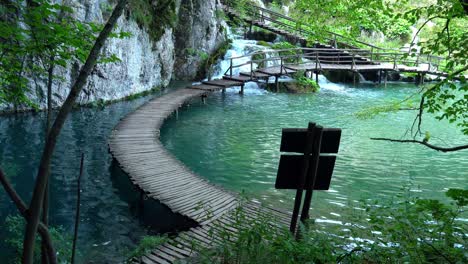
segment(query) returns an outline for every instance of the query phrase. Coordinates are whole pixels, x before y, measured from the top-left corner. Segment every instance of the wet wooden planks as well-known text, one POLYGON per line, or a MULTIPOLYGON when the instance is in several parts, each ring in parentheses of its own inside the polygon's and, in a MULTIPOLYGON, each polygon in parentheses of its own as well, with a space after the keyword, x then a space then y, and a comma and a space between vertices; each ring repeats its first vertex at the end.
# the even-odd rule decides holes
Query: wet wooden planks
POLYGON ((168 116, 185 102, 192 98, 204 95, 207 91, 192 89, 180 89, 149 102, 122 120, 113 131, 109 143, 110 151, 121 167, 129 176, 132 182, 136 185, 150 197, 159 200, 166 205, 173 211, 188 217, 199 223, 207 221, 207 208, 218 215, 221 215, 236 205, 237 196, 209 183, 193 173, 169 153, 159 141, 159 129, 168 116))
POLYGON ((236 223, 236 212, 232 210, 215 220, 205 225, 200 226, 181 233, 175 238, 171 239, 167 242, 153 250, 151 252, 140 259, 134 259, 133 263, 156 263, 163 264, 179 262, 180 260, 193 258, 203 250, 220 245, 223 241, 220 232, 227 234, 232 238, 235 238, 239 232, 239 228, 248 229, 250 224, 255 220, 261 218, 269 222, 272 228, 288 228, 290 214, 273 209, 261 206, 257 203, 252 201, 242 203, 243 210, 242 215, 237 215, 250 221, 243 221, 243 225, 236 223))
MULTIPOLYGON (((240 205, 241 201, 236 195, 211 184, 193 173, 167 151, 159 140, 159 129, 167 117, 184 103, 193 98, 205 96, 207 91, 200 89, 181 89, 152 100, 121 120, 112 133, 109 142, 110 151, 121 167, 129 176, 132 182, 137 186, 148 196, 160 201, 169 207, 172 211, 185 216, 197 222, 199 226, 182 233, 138 260, 133 260, 137 263, 173 263, 179 260, 194 256, 200 248, 193 245, 200 245, 204 247, 214 246, 222 240, 217 235, 219 231, 226 230, 235 236, 237 229, 233 224, 232 215, 240 205)), ((269 213, 272 226, 287 226, 289 221, 289 214, 278 210, 264 207, 253 201, 241 202, 243 207, 249 219, 255 219, 262 214, 269 213)), ((230 81, 231 85, 239 85, 238 81, 230 81)))

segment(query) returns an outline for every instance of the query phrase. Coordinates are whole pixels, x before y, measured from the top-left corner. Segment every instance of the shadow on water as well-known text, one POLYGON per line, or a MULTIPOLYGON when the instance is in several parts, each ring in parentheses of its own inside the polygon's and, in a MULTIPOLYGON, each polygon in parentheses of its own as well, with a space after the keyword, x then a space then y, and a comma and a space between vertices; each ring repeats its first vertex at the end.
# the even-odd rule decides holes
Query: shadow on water
POLYGON ((118 190, 120 199, 128 203, 131 213, 139 219, 141 225, 148 227, 149 233, 154 235, 161 234, 167 234, 172 235, 181 231, 185 231, 198 225, 196 222, 188 218, 177 213, 172 212, 168 207, 157 200, 147 197, 142 190, 132 183, 129 177, 119 166, 117 161, 113 160, 109 169, 111 174, 113 187, 118 190))

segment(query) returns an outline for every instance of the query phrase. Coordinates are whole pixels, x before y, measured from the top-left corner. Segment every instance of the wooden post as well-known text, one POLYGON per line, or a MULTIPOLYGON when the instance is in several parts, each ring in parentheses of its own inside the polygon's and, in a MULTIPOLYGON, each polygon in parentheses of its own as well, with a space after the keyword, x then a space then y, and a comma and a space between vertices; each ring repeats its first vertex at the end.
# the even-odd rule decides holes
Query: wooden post
POLYGON ((396 70, 397 68, 397 55, 395 52, 394 57, 394 64, 393 69, 396 70))
POLYGON ((373 53, 374 47, 371 47, 371 54, 370 59, 372 63, 373 60, 373 53))
POLYGON ((296 228, 300 207, 302 201, 303 191, 305 185, 310 163, 310 155, 313 149, 313 144, 315 123, 309 123, 307 133, 304 155, 302 171, 302 175, 300 180, 299 187, 296 193, 295 202, 291 221, 290 228, 290 232, 294 235, 296 231, 296 228))
POLYGON ((428 57, 428 72, 430 72, 431 64, 431 60, 432 58, 429 54, 428 57))
POLYGON ((382 82, 382 70, 378 70, 378 84, 380 85, 382 82))
POLYGON ((353 71, 355 64, 355 54, 353 54, 352 59, 351 71, 352 69, 353 71))
POLYGON ((319 75, 318 66, 318 52, 316 51, 315 50, 316 54, 315 69, 316 79, 316 83, 318 83, 318 73, 319 75))
POLYGON ((384 73, 384 86, 386 89, 387 85, 388 73, 389 72, 385 70, 384 73))
POLYGON ((231 57, 230 62, 230 69, 229 67, 230 73, 230 77, 232 77, 233 73, 233 60, 231 57))
POLYGON ((317 125, 314 129, 314 134, 312 152, 312 157, 311 166, 308 172, 309 178, 308 176, 305 184, 308 188, 306 189, 306 193, 300 219, 303 224, 309 217, 309 213, 313 191, 315 184, 317 176, 317 172, 318 168, 321 145, 323 131, 323 127, 317 125))
POLYGON ((284 73, 283 72, 283 58, 284 57, 280 56, 280 74, 284 73))
POLYGON ((244 84, 241 85, 241 91, 240 89, 239 94, 243 95, 244 93, 244 84))
POLYGON ((251 58, 250 65, 250 71, 251 69, 250 75, 251 81, 253 78, 253 62, 251 58))
POLYGON ((275 76, 275 80, 276 92, 279 92, 279 76, 275 76))
POLYGON ((356 87, 356 72, 352 72, 353 74, 353 86, 356 87))

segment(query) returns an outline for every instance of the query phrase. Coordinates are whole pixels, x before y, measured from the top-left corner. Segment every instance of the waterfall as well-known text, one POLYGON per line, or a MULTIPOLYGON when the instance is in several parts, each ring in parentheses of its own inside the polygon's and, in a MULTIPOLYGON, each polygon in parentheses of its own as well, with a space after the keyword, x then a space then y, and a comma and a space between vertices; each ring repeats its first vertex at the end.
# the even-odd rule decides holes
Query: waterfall
MULTIPOLYGON (((242 38, 242 34, 238 34, 227 27, 227 32, 228 38, 232 40, 231 47, 227 51, 223 59, 213 66, 213 75, 212 79, 221 79, 230 66, 230 58, 248 55, 258 51, 272 50, 270 48, 257 44, 257 41, 253 40, 245 40, 242 38)), ((327 80, 325 76, 319 74, 318 80, 321 88, 326 90, 339 91, 344 91, 344 85, 333 83, 327 80)), ((244 88, 246 93, 264 93, 265 91, 259 88, 258 84, 254 82, 247 82, 244 88)), ((250 64, 247 64, 233 69, 233 75, 237 75, 241 72, 250 72, 250 64)), ((250 55, 243 58, 235 60, 234 65, 238 65, 246 63, 252 59, 250 55)), ((268 67, 281 65, 279 61, 268 61, 265 66, 268 67)), ((269 58, 279 56, 276 52, 266 53, 266 58, 269 58)), ((292 78, 285 76, 280 79, 280 81, 292 81, 292 78)), ((270 82, 274 81, 274 77, 270 77, 270 82)), ((315 75, 312 74, 311 78, 315 79, 315 75)), ((254 64, 254 70, 258 65, 254 64)), ((360 80, 362 80, 363 76, 359 76, 360 80)))

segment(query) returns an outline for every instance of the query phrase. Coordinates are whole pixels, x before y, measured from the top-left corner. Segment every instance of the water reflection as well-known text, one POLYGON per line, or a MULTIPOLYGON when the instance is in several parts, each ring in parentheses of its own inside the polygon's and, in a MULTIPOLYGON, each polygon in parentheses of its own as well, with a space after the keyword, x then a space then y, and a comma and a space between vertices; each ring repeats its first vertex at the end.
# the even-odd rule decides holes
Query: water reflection
MULTIPOLYGON (((113 263, 123 261, 127 252, 151 229, 152 233, 175 231, 174 226, 180 224, 179 229, 193 224, 172 214, 168 208, 155 202, 144 201, 143 206, 150 209, 145 211, 142 217, 137 205, 139 200, 134 196, 140 192, 135 192, 127 177, 113 165, 112 158, 108 152, 107 140, 113 128, 120 119, 158 94, 149 96, 128 102, 120 102, 101 109, 84 108, 73 111, 65 124, 59 139, 52 163, 51 200, 50 219, 52 225, 61 226, 67 231, 71 233, 73 227, 76 198, 76 179, 78 174, 81 153, 85 154, 85 163, 82 185, 81 219, 78 242, 78 249, 84 253, 80 261, 84 263, 113 263)), ((0 164, 23 199, 29 202, 44 140, 44 128, 45 118, 44 113, 0 116, 0 164)), ((0 194, 0 226, 4 227, 5 218, 11 214, 17 214, 16 209, 1 189, 0 194)), ((4 239, 0 239, 0 263, 10 263, 13 251, 5 245, 4 239)), ((0 228, 0 238, 6 237, 5 228, 0 228)), ((179 83, 172 87, 184 87, 187 83, 179 83)))

